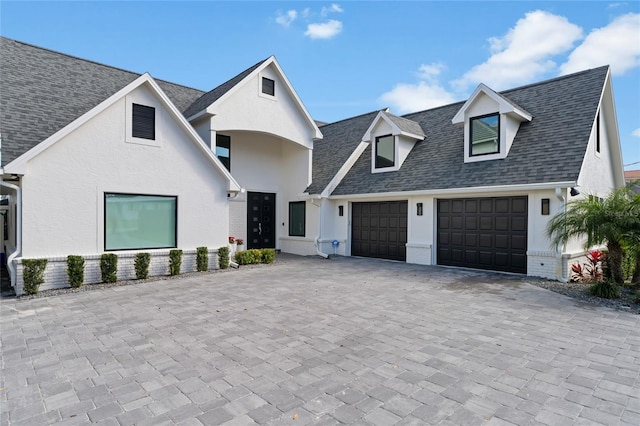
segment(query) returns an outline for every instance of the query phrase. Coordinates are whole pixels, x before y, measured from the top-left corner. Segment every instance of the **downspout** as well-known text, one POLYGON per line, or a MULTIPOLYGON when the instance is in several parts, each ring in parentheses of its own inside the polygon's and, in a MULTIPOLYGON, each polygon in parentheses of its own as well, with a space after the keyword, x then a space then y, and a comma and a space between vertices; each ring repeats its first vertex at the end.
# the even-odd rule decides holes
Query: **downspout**
MULTIPOLYGON (((564 247, 564 243, 560 242, 556 247, 557 259, 557 264, 559 268, 557 275, 561 282, 568 282, 568 277, 564 275, 564 269, 562 259, 562 255, 564 247)), ((555 193, 556 197, 561 201, 563 206, 564 212, 566 215, 567 209, 566 198, 562 192, 562 188, 556 188, 555 193)))
POLYGON ((7 259, 7 266, 9 270, 11 283, 12 287, 16 288, 17 280, 16 268, 13 264, 14 259, 21 254, 22 244, 22 203, 21 188, 18 186, 0 180, 0 185, 12 189, 16 191, 16 245, 15 250, 7 259))
POLYGON ((328 260, 329 256, 329 255, 325 253, 320 250, 319 240, 321 235, 322 213, 321 215, 322 210, 320 208, 321 204, 321 200, 320 198, 320 203, 316 204, 315 199, 311 197, 311 203, 315 206, 319 208, 318 217, 318 235, 315 237, 314 242, 316 249, 316 254, 328 260))

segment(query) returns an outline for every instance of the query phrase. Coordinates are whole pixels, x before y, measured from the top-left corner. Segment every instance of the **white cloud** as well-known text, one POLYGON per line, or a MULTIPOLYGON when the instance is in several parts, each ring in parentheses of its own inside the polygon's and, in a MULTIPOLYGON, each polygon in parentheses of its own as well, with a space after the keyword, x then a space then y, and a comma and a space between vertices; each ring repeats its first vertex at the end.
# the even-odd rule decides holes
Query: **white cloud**
POLYGON ((313 39, 329 39, 334 37, 342 31, 343 25, 341 21, 334 20, 330 20, 324 23, 313 23, 308 25, 305 35, 313 39))
POLYGON ((614 75, 624 74, 628 70, 640 66, 640 14, 629 13, 618 17, 605 27, 595 29, 590 32, 581 45, 576 48, 569 56, 568 61, 561 66, 561 75, 609 64, 614 75))
POLYGON ((305 18, 309 17, 311 13, 311 12, 310 8, 305 8, 302 12, 302 17, 305 18))
POLYGON ((323 7, 321 11, 321 16, 325 17, 331 13, 341 13, 345 10, 339 5, 334 3, 329 7, 323 7))
POLYGON ((636 137, 640 138, 640 128, 636 128, 638 129, 635 129, 632 133, 633 136, 636 137))
POLYGON ((608 6, 608 8, 615 8, 619 7, 624 4, 622 3, 610 3, 608 6))
POLYGON ((431 82, 435 81, 439 75, 446 67, 443 63, 433 63, 431 64, 422 64, 419 69, 417 76, 422 80, 425 80, 431 82))
POLYGON ((275 20, 278 24, 283 26, 284 27, 289 27, 292 22, 297 18, 297 11, 295 10, 288 10, 285 15, 280 12, 279 11, 275 20))
POLYGON ((419 111, 455 102, 454 95, 441 86, 438 81, 438 77, 441 73, 446 68, 444 64, 438 62, 434 63, 421 65, 418 72, 416 74, 420 80, 417 84, 399 83, 391 90, 381 95, 378 101, 391 107, 400 114, 419 111))
POLYGON ((469 86, 482 82, 497 90, 529 82, 557 67, 552 58, 571 49, 575 41, 582 37, 582 31, 580 27, 568 21, 565 17, 552 14, 541 10, 528 13, 522 18, 503 37, 493 37, 489 39, 491 55, 487 61, 472 68, 459 79, 452 82, 453 86, 460 91, 465 91, 469 86))

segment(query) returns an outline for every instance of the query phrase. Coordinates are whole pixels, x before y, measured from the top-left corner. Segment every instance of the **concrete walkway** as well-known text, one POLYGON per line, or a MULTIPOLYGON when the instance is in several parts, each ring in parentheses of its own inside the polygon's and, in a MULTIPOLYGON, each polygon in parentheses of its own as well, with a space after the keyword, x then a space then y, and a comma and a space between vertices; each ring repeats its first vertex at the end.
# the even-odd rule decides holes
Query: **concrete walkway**
POLYGON ((1 425, 42 424, 170 425, 319 424, 392 425, 396 424, 497 425, 640 424, 640 316, 590 306, 526 283, 522 278, 493 274, 354 258, 321 259, 281 256, 277 264, 30 300, 2 300, 1 310, 2 380, 0 393, 1 425))

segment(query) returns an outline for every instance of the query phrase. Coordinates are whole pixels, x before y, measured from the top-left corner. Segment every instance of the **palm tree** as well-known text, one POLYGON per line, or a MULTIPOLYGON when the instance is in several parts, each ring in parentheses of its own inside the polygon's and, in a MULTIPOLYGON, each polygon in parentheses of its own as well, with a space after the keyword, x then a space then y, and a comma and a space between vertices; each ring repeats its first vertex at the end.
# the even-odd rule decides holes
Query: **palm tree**
POLYGON ((604 199, 593 196, 570 202, 566 210, 555 215, 547 225, 547 234, 554 245, 567 242, 569 238, 586 236, 585 248, 595 245, 606 244, 608 252, 609 273, 614 282, 624 284, 624 279, 622 268, 623 245, 629 239, 631 226, 634 221, 629 192, 625 187, 613 191, 604 199))
MULTIPOLYGON (((629 191, 630 199, 629 212, 628 216, 631 222, 626 237, 628 248, 634 255, 635 259, 635 267, 631 282, 635 284, 640 284, 640 194, 629 191)), ((637 181, 635 185, 639 185, 637 181)))

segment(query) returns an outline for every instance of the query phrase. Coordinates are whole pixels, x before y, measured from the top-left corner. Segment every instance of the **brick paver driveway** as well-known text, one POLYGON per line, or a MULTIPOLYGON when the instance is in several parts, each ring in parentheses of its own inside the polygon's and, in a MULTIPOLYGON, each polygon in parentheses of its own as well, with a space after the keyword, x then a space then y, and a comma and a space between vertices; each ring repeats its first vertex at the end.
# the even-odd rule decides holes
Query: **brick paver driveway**
POLYGON ((157 424, 342 424, 553 424, 640 424, 640 316, 594 307, 538 288, 517 277, 354 258, 323 259, 282 256, 276 265, 207 274, 31 300, 3 300, 1 330, 3 382, 1 386, 2 424, 95 423, 130 425, 157 424))

